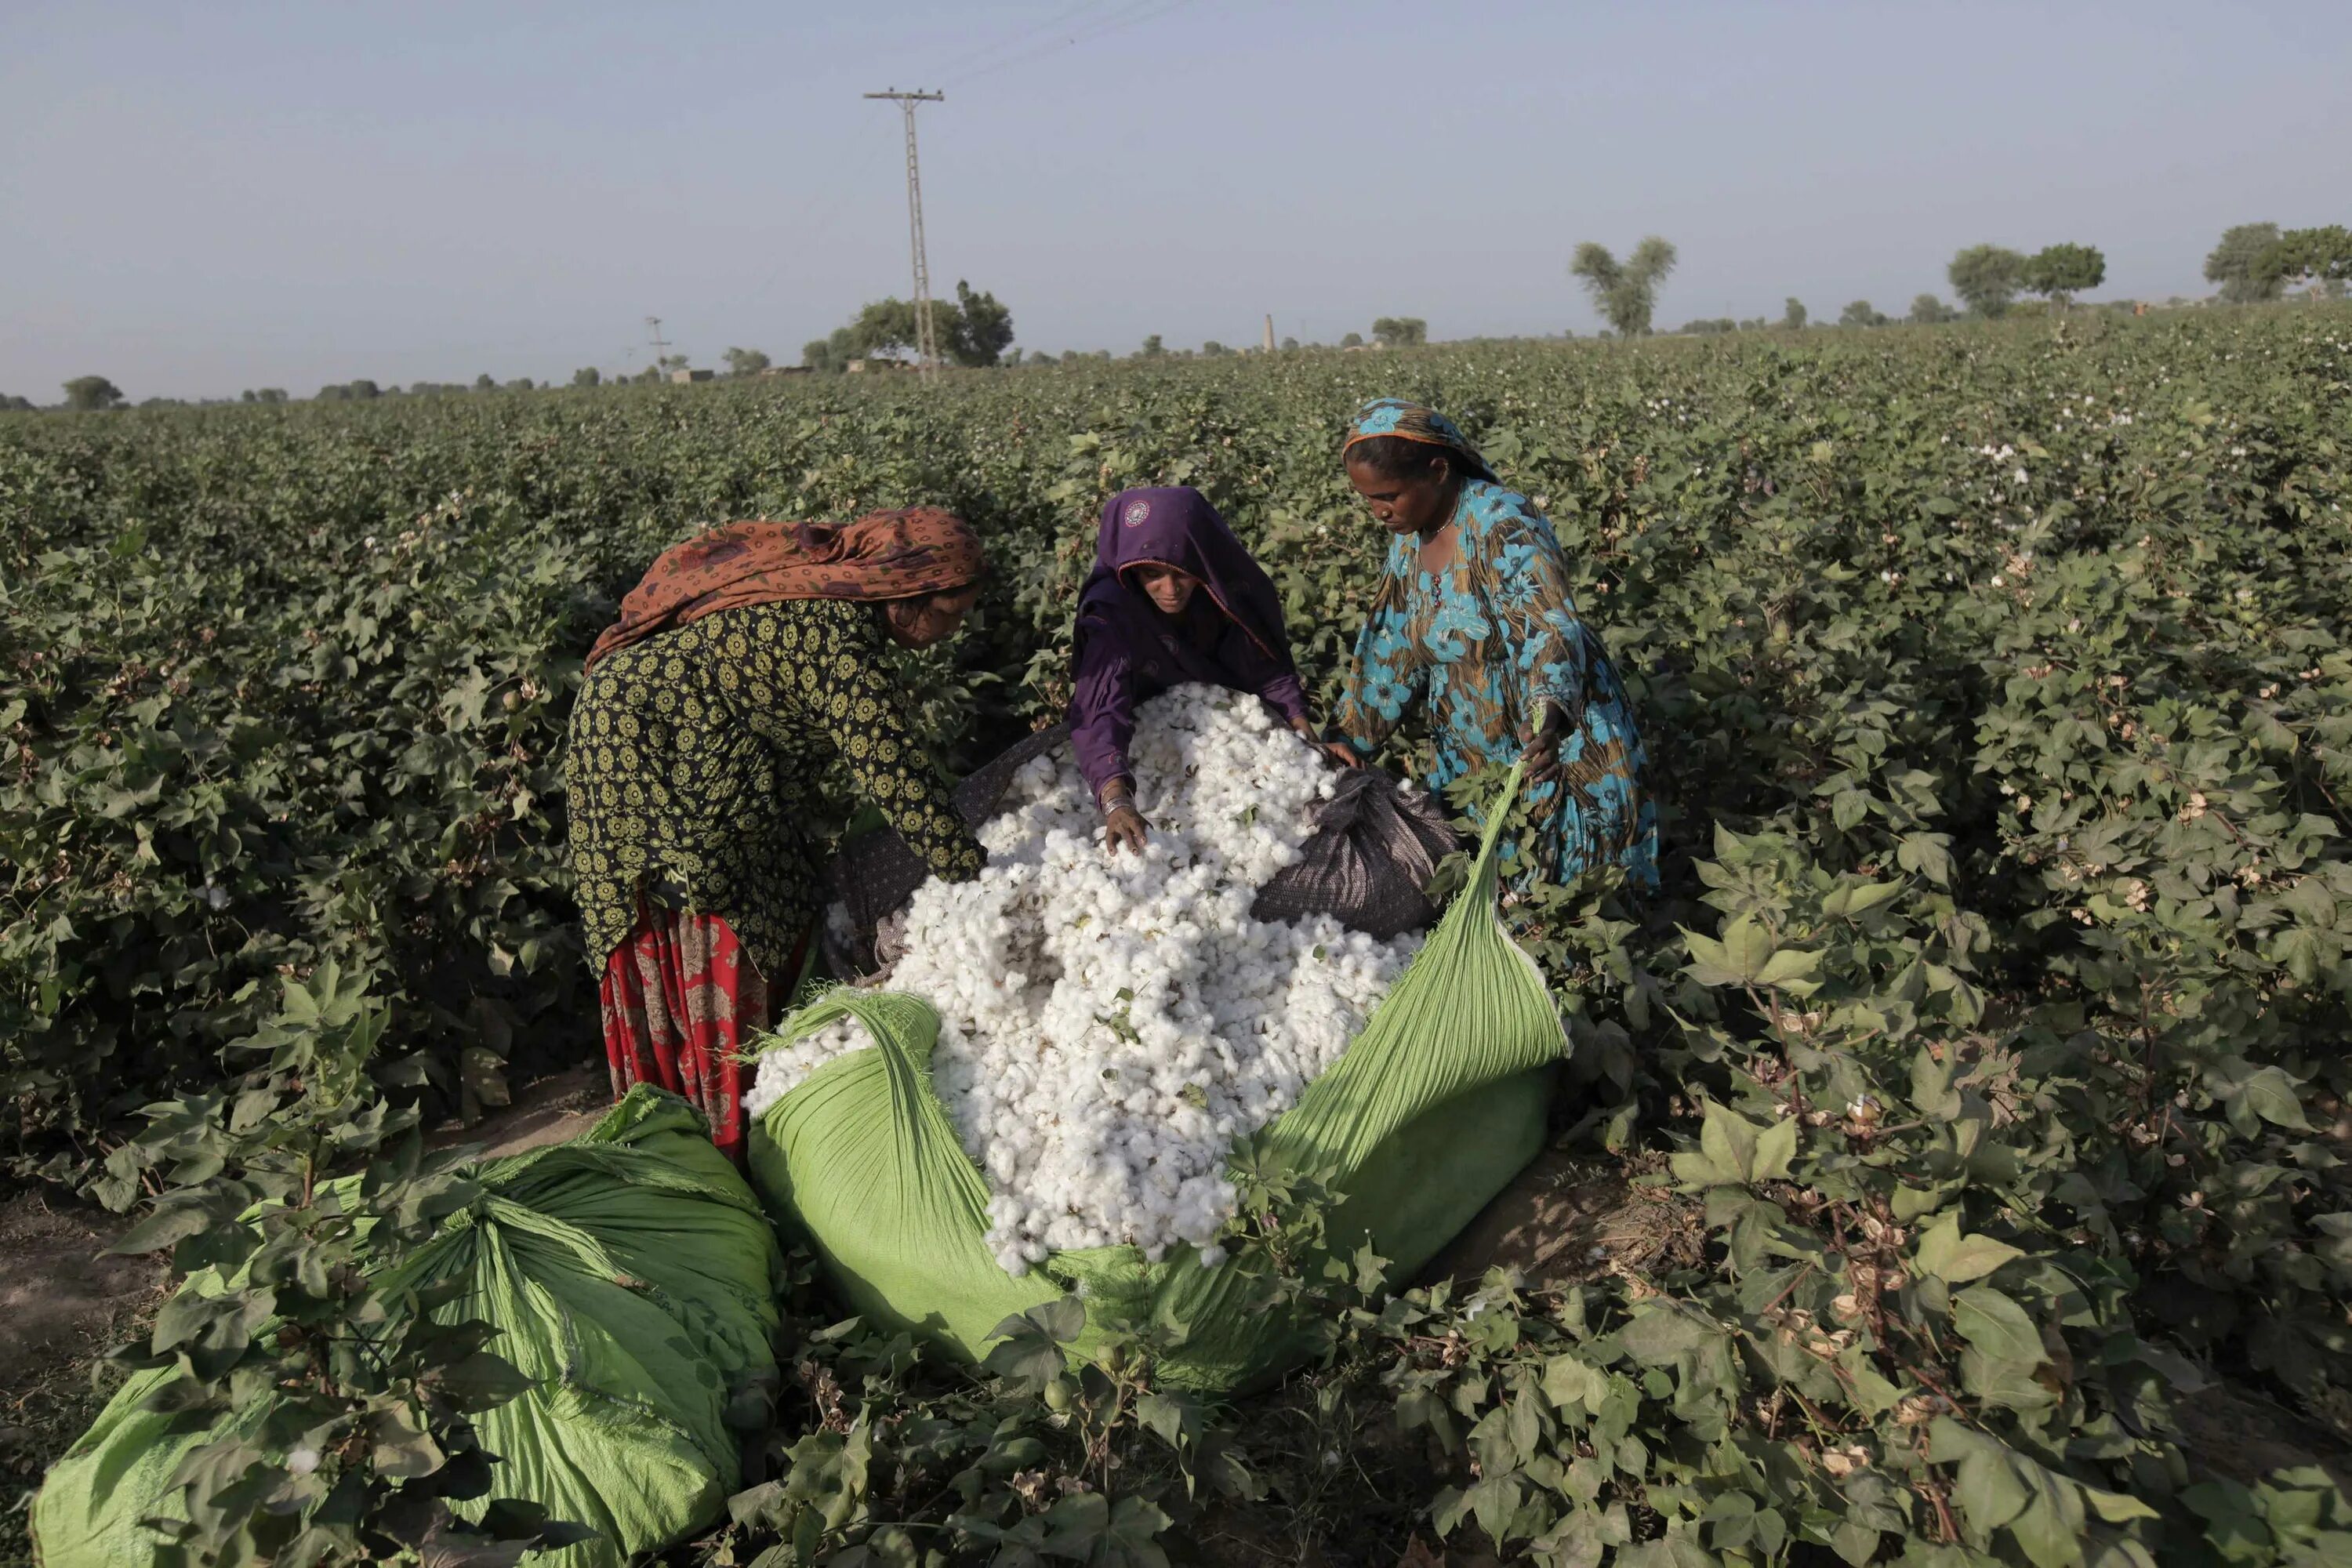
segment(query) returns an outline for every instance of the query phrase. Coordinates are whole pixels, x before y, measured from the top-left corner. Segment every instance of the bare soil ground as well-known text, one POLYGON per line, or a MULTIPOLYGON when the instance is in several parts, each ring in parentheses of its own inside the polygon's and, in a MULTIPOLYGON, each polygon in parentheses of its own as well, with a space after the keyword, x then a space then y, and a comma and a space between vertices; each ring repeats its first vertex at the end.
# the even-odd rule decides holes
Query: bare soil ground
POLYGON ((613 1105, 606 1067, 602 1062, 566 1068, 512 1089, 510 1105, 491 1111, 472 1129, 452 1121, 427 1131, 426 1144, 436 1149, 461 1144, 480 1145, 485 1157, 501 1157, 575 1137, 589 1128, 613 1105))
POLYGON ((51 1194, 27 1190, 0 1202, 0 1565, 31 1562, 23 1509, 47 1466, 84 1428, 119 1380, 98 1363, 104 1352, 131 1335, 162 1299, 168 1273, 158 1258, 99 1256, 126 1226, 125 1219, 51 1194))

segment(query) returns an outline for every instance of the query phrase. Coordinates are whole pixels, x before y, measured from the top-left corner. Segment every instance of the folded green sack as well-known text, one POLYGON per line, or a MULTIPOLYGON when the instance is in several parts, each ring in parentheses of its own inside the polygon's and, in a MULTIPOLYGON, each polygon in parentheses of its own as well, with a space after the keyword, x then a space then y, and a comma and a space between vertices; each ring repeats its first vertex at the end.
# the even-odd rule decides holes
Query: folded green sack
MULTIPOLYGON (((1087 1354, 1114 1326, 1155 1324, 1181 1331, 1183 1340, 1157 1364, 1166 1382, 1210 1393, 1259 1384, 1297 1364, 1318 1341, 1297 1312, 1264 1310, 1256 1286, 1233 1263, 1204 1268, 1190 1247, 1151 1264, 1133 1246, 1061 1251, 1019 1279, 1004 1273, 986 1246, 988 1181, 968 1157, 929 1076, 939 1019, 926 1002, 908 994, 836 989, 778 1030, 792 1040, 854 1014, 876 1043, 827 1063, 776 1103, 751 1129, 749 1159, 754 1184, 804 1237, 852 1305, 869 1321, 913 1331, 976 1361, 1004 1318, 1071 1293, 1084 1301, 1088 1320, 1076 1349, 1087 1354)), ((1519 781, 1516 769, 1488 825, 1470 881, 1354 1043, 1256 1142, 1260 1158, 1321 1175, 1343 1198, 1329 1218, 1329 1243, 1342 1258, 1368 1240, 1389 1263, 1391 1284, 1418 1270, 1536 1155, 1543 1142, 1553 1068, 1568 1048, 1559 1013, 1532 959, 1508 938, 1496 915, 1496 845, 1519 781)))
MULTIPOLYGON (((484 1163, 474 1173, 487 1196, 403 1259, 394 1280, 414 1286, 462 1278, 471 1289, 435 1314, 445 1321, 485 1321, 503 1331, 488 1346, 535 1382, 529 1393, 474 1418, 482 1447, 499 1457, 488 1495, 456 1508, 472 1519, 499 1498, 540 1503, 551 1519, 593 1528, 599 1537, 530 1559, 558 1568, 611 1568, 715 1523, 740 1480, 740 1436, 723 1420, 735 1392, 773 1371, 783 1263, 775 1237, 756 1199, 685 1100, 640 1085, 579 1139, 484 1163)), ((165 1367, 132 1376, 50 1472, 33 1507, 32 1528, 46 1568, 134 1568, 156 1562, 162 1541, 141 1519, 186 1516, 172 1479, 185 1455, 215 1434, 168 1432, 169 1417, 141 1406, 173 1373, 165 1367)), ((215 1294, 224 1285, 210 1269, 191 1277, 182 1289, 215 1294)))

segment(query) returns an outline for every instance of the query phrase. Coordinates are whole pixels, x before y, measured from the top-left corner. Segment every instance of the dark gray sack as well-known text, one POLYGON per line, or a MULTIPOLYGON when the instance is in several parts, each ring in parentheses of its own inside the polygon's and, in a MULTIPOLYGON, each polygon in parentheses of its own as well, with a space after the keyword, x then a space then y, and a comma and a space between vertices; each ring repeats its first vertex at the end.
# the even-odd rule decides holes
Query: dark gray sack
POLYGON ((1370 767, 1347 770, 1332 796, 1317 809, 1315 834, 1304 844, 1300 859, 1280 871, 1261 889, 1251 910, 1255 919, 1271 921, 1325 912, 1382 941, 1434 923, 1438 911, 1423 891, 1438 862, 1456 847, 1455 836, 1434 799, 1370 767))

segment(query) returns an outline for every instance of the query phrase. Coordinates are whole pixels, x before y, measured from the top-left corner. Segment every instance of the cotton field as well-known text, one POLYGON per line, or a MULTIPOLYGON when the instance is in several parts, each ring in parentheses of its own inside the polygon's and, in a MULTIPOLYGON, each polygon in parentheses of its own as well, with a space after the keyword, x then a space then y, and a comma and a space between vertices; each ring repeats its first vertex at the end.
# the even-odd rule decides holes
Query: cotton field
MULTIPOLYGON (((1055 1250, 1132 1243, 1155 1260, 1181 1242, 1220 1262, 1215 1238, 1236 1205, 1224 1169, 1233 1142, 1271 1121, 1339 1058, 1419 947, 1418 935, 1381 943, 1328 916, 1267 924, 1249 916, 1256 889, 1297 858, 1337 773, 1251 696, 1186 686, 1142 706, 1131 752, 1140 805, 1153 826, 1145 853, 1106 855, 1097 809, 1066 747, 1032 761, 981 836, 992 862, 975 882, 925 882, 908 909, 908 950, 887 983, 930 1001, 942 1022, 932 1069, 938 1092, 992 1189, 990 1243, 1001 1265, 1016 1275, 1055 1250)), ((849 1019, 764 1055, 746 1107, 759 1117, 824 1062, 870 1043, 862 1025, 849 1019)))

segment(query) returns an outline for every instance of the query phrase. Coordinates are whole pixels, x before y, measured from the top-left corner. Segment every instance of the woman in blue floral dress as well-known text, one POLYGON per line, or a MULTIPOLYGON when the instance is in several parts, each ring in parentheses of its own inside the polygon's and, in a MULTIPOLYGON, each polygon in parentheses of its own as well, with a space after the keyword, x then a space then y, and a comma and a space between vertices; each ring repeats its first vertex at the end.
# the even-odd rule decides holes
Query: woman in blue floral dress
POLYGON ((1429 783, 1440 789, 1483 765, 1528 761, 1523 799, 1542 826, 1531 840, 1504 846, 1505 875, 1522 888, 1539 877, 1564 883, 1598 866, 1619 863, 1637 888, 1657 883, 1656 812, 1643 787, 1644 753, 1622 683, 1598 635, 1578 616, 1565 561, 1551 526, 1527 498, 1503 487, 1460 430, 1441 414, 1394 398, 1367 403, 1353 424, 1342 457, 1351 483, 1394 540, 1334 723, 1339 733, 1360 756, 1371 757, 1414 704, 1425 701, 1435 750, 1429 783))

